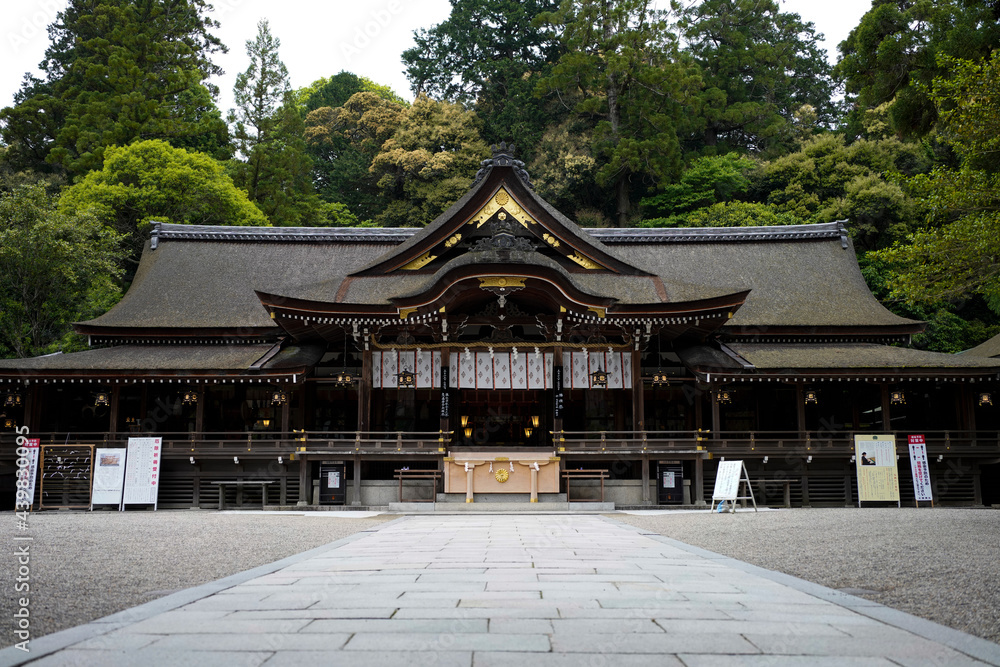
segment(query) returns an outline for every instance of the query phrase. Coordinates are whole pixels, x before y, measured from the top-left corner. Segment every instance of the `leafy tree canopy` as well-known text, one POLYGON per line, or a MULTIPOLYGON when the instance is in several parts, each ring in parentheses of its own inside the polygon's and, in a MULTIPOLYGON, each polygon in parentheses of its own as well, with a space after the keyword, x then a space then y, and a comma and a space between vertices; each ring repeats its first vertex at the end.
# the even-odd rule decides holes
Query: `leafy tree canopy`
POLYGON ((383 99, 408 107, 408 102, 396 94, 389 86, 378 84, 367 78, 346 71, 342 71, 330 77, 324 77, 315 81, 308 86, 295 90, 296 99, 304 116, 311 112, 324 107, 333 108, 343 106, 351 96, 359 92, 372 92, 383 99))
POLYGON ((752 151, 773 154, 783 152, 794 142, 796 114, 807 105, 814 116, 813 122, 828 126, 834 121, 834 108, 831 102, 833 86, 825 53, 818 43, 822 36, 816 33, 813 24, 802 21, 798 14, 781 12, 776 0, 703 0, 682 9, 676 0, 673 7, 681 12, 679 25, 687 42, 687 49, 701 69, 705 85, 701 93, 700 137, 689 146, 700 152, 752 151))
POLYGON ((888 103, 891 128, 902 136, 927 134, 935 125, 937 114, 935 103, 930 94, 931 82, 945 73, 937 58, 938 54, 968 60, 975 60, 988 56, 992 50, 1000 47, 1000 4, 994 0, 873 0, 872 7, 862 18, 859 24, 839 46, 841 56, 834 73, 845 84, 849 102, 855 106, 848 119, 851 136, 864 135, 862 116, 866 110, 888 103))
POLYGON ((218 25, 206 16, 210 5, 204 0, 72 0, 49 28, 51 43, 41 64, 44 79, 27 78, 13 105, 0 111, 3 140, 13 148, 9 157, 15 168, 43 170, 48 162, 76 177, 101 166, 105 148, 141 139, 162 138, 178 146, 192 147, 224 158, 227 152, 227 130, 212 100, 216 91, 205 80, 222 72, 209 59, 213 53, 226 50, 209 31, 218 25))
POLYGON ((29 357, 61 350, 69 351, 85 348, 85 342, 72 335, 70 328, 72 322, 91 318, 105 311, 119 299, 121 294, 116 280, 120 274, 121 236, 88 213, 68 213, 57 210, 55 201, 41 185, 23 185, 0 194, 0 354, 29 357))
POLYGON ((546 73, 562 52, 562 45, 554 32, 534 22, 539 14, 556 10, 557 0, 451 0, 452 10, 448 20, 427 30, 414 31, 416 46, 404 52, 402 58, 414 93, 474 107, 483 124, 482 135, 487 142, 516 141, 524 158, 530 161, 535 146, 546 126, 559 119, 560 109, 531 95, 540 74, 546 73))
POLYGON ((664 186, 661 193, 643 199, 641 203, 646 217, 664 217, 688 212, 714 204, 729 201, 739 194, 745 193, 751 183, 747 175, 758 166, 753 160, 735 153, 731 153, 720 156, 709 156, 696 159, 682 174, 678 183, 664 186))
POLYGON ((614 221, 617 226, 626 226, 631 220, 635 181, 648 185, 672 180, 680 172, 681 156, 678 133, 691 113, 685 104, 694 100, 694 93, 701 83, 697 69, 681 62, 663 12, 656 10, 650 0, 627 0, 611 3, 594 0, 564 0, 557 11, 541 15, 538 19, 554 27, 561 36, 565 51, 548 75, 539 82, 537 93, 559 100, 571 108, 576 118, 592 122, 592 154, 598 160, 597 183, 612 192, 615 203, 614 221))
POLYGON ((370 171, 378 177, 378 186, 391 202, 375 220, 382 226, 417 226, 427 224, 466 192, 482 161, 489 156, 489 148, 480 136, 478 117, 458 104, 434 101, 421 94, 399 117, 399 124, 390 138, 386 139, 371 163, 370 171))
POLYGON ((790 213, 777 211, 774 207, 764 204, 751 202, 729 201, 715 204, 686 213, 666 217, 645 219, 640 223, 639 227, 744 227, 804 224, 808 222, 790 213))
POLYGON ((91 214, 129 239, 129 247, 134 260, 138 259, 145 234, 144 225, 151 220, 188 224, 231 225, 269 225, 266 217, 247 197, 246 193, 236 187, 222 165, 206 155, 175 148, 160 140, 149 140, 122 147, 111 147, 106 150, 103 169, 92 172, 64 191, 59 202, 59 212, 67 216, 91 214))

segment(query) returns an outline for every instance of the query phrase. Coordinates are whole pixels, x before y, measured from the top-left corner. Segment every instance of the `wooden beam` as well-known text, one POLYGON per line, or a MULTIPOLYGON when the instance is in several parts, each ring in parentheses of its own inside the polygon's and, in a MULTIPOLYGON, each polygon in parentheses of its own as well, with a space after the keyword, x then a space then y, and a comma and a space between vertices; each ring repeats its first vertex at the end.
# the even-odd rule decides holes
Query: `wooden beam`
POLYGON ((370 428, 370 408, 372 388, 372 379, 373 365, 372 352, 366 348, 362 353, 362 371, 358 386, 358 410, 357 429, 361 432, 367 432, 370 428))

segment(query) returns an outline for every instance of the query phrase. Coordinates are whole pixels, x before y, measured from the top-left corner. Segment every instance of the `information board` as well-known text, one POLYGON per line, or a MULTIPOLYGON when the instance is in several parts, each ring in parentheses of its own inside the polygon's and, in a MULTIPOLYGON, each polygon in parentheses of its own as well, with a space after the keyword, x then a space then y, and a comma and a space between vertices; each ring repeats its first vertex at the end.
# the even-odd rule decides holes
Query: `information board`
POLYGON ((927 501, 933 502, 933 496, 929 472, 925 439, 923 435, 909 435, 908 439, 911 470, 916 502, 927 501))
POLYGON ((859 497, 859 502, 900 502, 895 437, 890 434, 883 435, 855 435, 855 452, 859 497))
POLYGON ((126 448, 99 448, 96 452, 95 467, 91 505, 113 504, 121 508, 125 476, 126 448))
POLYGON ((125 470, 125 481, 122 505, 137 504, 152 504, 156 508, 158 494, 161 456, 162 438, 129 438, 125 470))
POLYGON ((94 445, 42 445, 40 460, 40 509, 60 508, 65 509, 90 509, 91 499, 94 445))
POLYGON ((732 461, 721 461, 719 464, 712 497, 714 501, 725 500, 732 501, 737 499, 741 474, 743 467, 742 459, 732 461))
POLYGON ((23 445, 19 446, 18 451, 17 487, 20 505, 20 498, 26 498, 24 504, 29 507, 33 504, 35 493, 40 447, 40 439, 34 438, 25 438, 23 445), (19 464, 22 456, 25 460, 25 465, 19 464))

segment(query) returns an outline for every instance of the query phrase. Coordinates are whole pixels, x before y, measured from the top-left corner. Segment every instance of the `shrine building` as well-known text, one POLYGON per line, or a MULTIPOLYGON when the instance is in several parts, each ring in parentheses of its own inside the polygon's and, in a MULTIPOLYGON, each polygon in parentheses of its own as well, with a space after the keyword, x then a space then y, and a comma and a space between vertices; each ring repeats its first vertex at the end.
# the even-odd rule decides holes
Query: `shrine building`
MULTIPOLYGON (((74 327, 89 339, 90 351, 0 361, 2 473, 14 474, 14 428, 24 425, 43 443, 123 446, 131 435, 163 438, 159 507, 215 507, 219 481, 268 480, 266 505, 291 506, 331 502, 378 508, 403 500, 541 502, 601 500, 623 507, 708 503, 719 459, 742 459, 758 487, 758 502, 848 506, 856 502, 854 434, 896 434, 902 503, 913 502, 905 436, 924 434, 936 496, 942 504, 1000 504, 1000 408, 995 406, 1000 368, 996 341, 956 356, 904 347, 926 325, 890 313, 869 293, 844 223, 704 229, 582 229, 536 194, 522 165, 503 145, 485 162, 467 194, 425 228, 296 228, 155 224, 129 292, 110 312, 74 327)), ((259 491, 237 486, 238 502, 260 504, 259 491)))

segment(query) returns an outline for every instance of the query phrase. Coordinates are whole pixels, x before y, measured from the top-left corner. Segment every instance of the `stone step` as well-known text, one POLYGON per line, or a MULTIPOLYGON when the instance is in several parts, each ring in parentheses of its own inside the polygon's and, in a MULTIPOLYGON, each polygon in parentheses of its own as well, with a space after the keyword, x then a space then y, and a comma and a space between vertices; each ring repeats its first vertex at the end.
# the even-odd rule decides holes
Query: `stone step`
POLYGON ((616 510, 613 502, 543 502, 536 503, 522 502, 483 502, 477 501, 472 503, 439 502, 407 503, 389 503, 388 512, 409 513, 433 513, 437 514, 478 513, 504 514, 515 513, 592 512, 608 512, 616 510))
MULTIPOLYGON (((494 503, 521 503, 530 504, 530 493, 476 493, 474 497, 475 503, 489 502, 494 503)), ((466 493, 436 493, 436 501, 440 504, 466 504, 466 493)), ((557 503, 566 503, 567 499, 565 493, 541 493, 538 497, 538 504, 557 503)))

